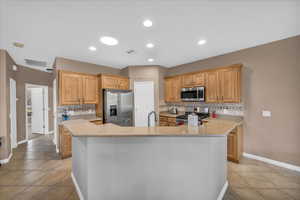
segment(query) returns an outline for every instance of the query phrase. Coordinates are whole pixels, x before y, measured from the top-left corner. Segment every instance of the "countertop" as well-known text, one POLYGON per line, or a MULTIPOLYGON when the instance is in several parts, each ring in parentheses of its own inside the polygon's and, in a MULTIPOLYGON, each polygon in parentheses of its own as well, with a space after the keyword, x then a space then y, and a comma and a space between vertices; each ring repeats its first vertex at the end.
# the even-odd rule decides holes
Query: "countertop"
POLYGON ((186 113, 184 112, 179 112, 176 114, 172 114, 167 111, 163 111, 159 113, 160 116, 171 117, 176 118, 178 116, 183 115, 186 113))
POLYGON ((207 121, 204 125, 197 127, 189 127, 185 125, 173 127, 166 126, 146 127, 123 127, 109 123, 101 125, 96 125, 89 122, 89 120, 77 119, 79 120, 71 120, 63 122, 63 125, 71 132, 72 136, 79 137, 106 137, 121 136, 125 137, 134 136, 200 136, 204 137, 217 136, 225 136, 229 133, 235 128, 239 125, 242 124, 242 120, 237 119, 233 120, 221 119, 215 119, 207 118, 206 121, 207 121))

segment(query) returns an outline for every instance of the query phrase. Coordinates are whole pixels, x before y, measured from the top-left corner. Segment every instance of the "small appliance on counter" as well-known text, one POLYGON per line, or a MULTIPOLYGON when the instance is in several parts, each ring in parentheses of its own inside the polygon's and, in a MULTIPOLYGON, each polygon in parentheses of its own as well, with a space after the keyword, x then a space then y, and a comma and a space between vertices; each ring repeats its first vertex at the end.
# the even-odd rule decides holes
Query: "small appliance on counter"
POLYGON ((70 117, 67 110, 65 108, 62 114, 62 119, 63 121, 70 120, 70 117))
POLYGON ((178 110, 176 106, 173 106, 167 111, 171 114, 178 114, 178 110))
MULTIPOLYGON (((177 116, 176 119, 176 123, 179 124, 188 124, 188 117, 191 113, 192 115, 192 112, 185 112, 185 114, 183 115, 177 116)), ((209 117, 209 113, 193 113, 198 116, 199 125, 200 124, 202 124, 202 120, 209 117)))
POLYGON ((199 122, 198 117, 198 115, 194 113, 192 113, 188 115, 188 126, 195 127, 197 127, 199 122))

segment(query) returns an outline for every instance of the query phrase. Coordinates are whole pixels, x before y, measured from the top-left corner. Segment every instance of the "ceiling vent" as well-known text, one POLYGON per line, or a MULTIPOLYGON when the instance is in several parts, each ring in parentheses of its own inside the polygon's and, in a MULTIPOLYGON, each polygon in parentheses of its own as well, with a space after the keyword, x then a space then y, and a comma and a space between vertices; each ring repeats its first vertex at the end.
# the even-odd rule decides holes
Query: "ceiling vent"
POLYGON ((25 59, 25 63, 32 66, 39 67, 47 67, 47 62, 43 61, 34 60, 30 59, 25 59))
POLYGON ((14 42, 13 45, 18 48, 23 48, 24 46, 24 44, 19 42, 14 42))
POLYGON ((136 53, 135 50, 131 49, 129 50, 127 50, 126 53, 130 55, 131 54, 135 54, 136 53))

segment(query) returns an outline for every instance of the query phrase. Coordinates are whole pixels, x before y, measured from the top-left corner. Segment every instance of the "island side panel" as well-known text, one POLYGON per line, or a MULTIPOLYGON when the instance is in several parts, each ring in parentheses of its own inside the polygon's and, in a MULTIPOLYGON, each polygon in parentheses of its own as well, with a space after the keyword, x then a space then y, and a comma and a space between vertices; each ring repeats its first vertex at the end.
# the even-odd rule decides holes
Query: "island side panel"
POLYGON ((85 137, 72 137, 72 172, 77 184, 84 199, 87 200, 88 198, 88 193, 87 195, 88 189, 88 183, 87 178, 88 180, 87 163, 87 138, 85 137))
POLYGON ((97 200, 99 199, 112 200, 120 199, 125 200, 151 200, 155 199, 174 200, 193 200, 197 199, 216 200, 218 195, 226 181, 226 137, 165 137, 89 137, 87 141, 88 151, 87 155, 88 159, 87 165, 88 175, 88 200, 97 200))

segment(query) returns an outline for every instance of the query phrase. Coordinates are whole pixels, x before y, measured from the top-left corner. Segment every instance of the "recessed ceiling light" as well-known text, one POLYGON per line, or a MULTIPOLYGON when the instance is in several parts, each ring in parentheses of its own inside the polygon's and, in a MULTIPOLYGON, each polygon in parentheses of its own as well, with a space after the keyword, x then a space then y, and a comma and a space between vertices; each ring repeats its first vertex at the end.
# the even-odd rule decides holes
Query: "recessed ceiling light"
POLYGON ((203 39, 198 41, 198 45, 202 45, 206 44, 207 41, 203 39))
POLYGON ((151 20, 147 19, 148 20, 143 21, 143 25, 146 27, 150 27, 154 24, 153 23, 151 20))
POLYGON ((91 51, 96 51, 98 49, 94 46, 90 46, 89 49, 91 51))
POLYGON ((109 46, 113 46, 118 44, 118 40, 115 38, 108 36, 104 36, 100 38, 100 41, 104 44, 109 46))
POLYGON ((148 48, 153 48, 154 46, 154 44, 152 43, 147 43, 146 46, 148 48))
POLYGON ((154 62, 154 60, 155 59, 151 58, 146 59, 149 61, 147 62, 154 62))

